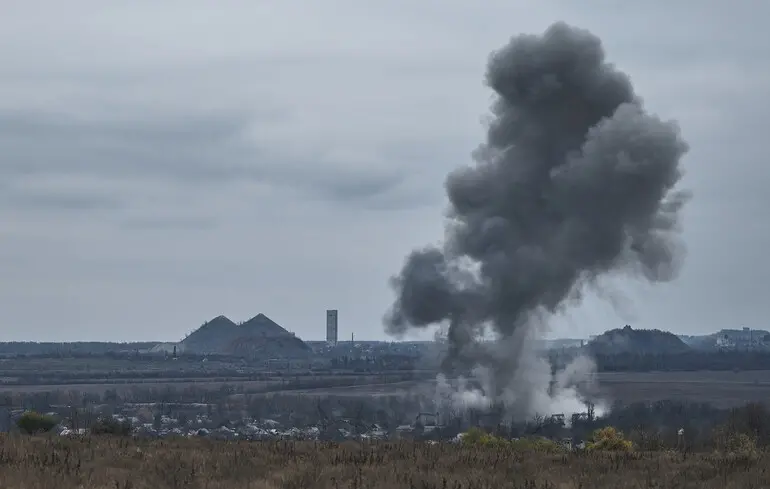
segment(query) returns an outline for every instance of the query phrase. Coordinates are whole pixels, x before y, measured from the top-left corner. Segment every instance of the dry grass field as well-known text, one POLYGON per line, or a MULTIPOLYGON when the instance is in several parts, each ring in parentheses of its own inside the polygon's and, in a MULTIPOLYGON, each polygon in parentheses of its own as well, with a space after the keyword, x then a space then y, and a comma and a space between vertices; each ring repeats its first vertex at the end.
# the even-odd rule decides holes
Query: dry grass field
POLYGON ((163 489, 170 488, 247 489, 337 489, 346 488, 486 489, 511 488, 529 489, 628 488, 694 488, 745 489, 770 487, 770 453, 750 456, 668 453, 608 453, 551 455, 516 451, 508 447, 484 447, 466 448, 446 444, 433 445, 404 442, 373 444, 347 443, 341 445, 306 442, 221 442, 193 439, 142 441, 129 438, 98 437, 78 439, 39 437, 0 437, 0 487, 18 489, 163 489))

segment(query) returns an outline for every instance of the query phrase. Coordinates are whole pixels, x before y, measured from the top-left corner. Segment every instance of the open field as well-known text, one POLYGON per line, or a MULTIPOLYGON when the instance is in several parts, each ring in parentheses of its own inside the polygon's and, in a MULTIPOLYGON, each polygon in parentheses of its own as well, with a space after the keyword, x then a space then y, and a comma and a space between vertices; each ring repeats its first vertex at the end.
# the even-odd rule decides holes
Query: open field
POLYGON ((124 391, 135 385, 143 387, 164 388, 171 386, 182 388, 193 386, 206 388, 223 384, 240 385, 246 389, 261 390, 263 386, 267 386, 316 383, 322 379, 327 379, 330 386, 344 384, 358 384, 362 377, 390 380, 402 380, 406 374, 411 378, 431 378, 431 372, 415 370, 388 370, 382 369, 372 372, 352 368, 346 369, 323 370, 304 362, 287 365, 280 362, 247 362, 234 359, 214 359, 203 361, 188 357, 172 358, 154 357, 137 359, 100 357, 90 358, 0 358, 0 391, 35 392, 73 389, 95 393, 110 389, 124 391))
POLYGON ((721 408, 735 407, 751 402, 770 404, 770 371, 748 371, 744 372, 682 372, 630 373, 599 373, 600 390, 607 398, 620 400, 624 402, 636 402, 666 400, 708 403, 721 408))
MULTIPOLYGON (((702 372, 691 372, 600 373, 596 376, 602 396, 611 401, 619 400, 625 403, 666 400, 709 403, 721 408, 726 408, 740 406, 752 401, 770 404, 770 371, 722 372, 702 372)), ((363 385, 348 387, 320 388, 293 391, 298 395, 339 396, 379 396, 404 395, 414 392, 430 392, 435 384, 430 381, 408 381, 389 384, 363 385)))
MULTIPOLYGON (((120 395, 136 388, 175 389, 180 390, 190 387, 215 390, 226 384, 248 393, 272 392, 285 392, 303 396, 365 397, 397 396, 432 392, 434 382, 429 380, 413 380, 403 381, 400 375, 359 375, 325 375, 275 378, 267 380, 256 380, 197 378, 134 380, 127 380, 120 383, 82 383, 47 385, 6 386, 0 385, 0 392, 26 392, 77 391, 93 393, 102 393, 109 389, 115 389, 120 395), (297 388, 295 383, 299 380, 314 385, 322 385, 326 382, 345 383, 341 386, 297 388)), ((740 406, 752 401, 770 404, 770 371, 717 372, 701 371, 697 372, 645 372, 601 373, 597 374, 601 395, 610 401, 633 402, 667 400, 709 403, 721 408, 740 406)))
POLYGON ((308 442, 221 442, 191 439, 149 441, 126 438, 97 437, 80 439, 15 437, 0 439, 1 487, 20 489, 78 488, 87 489, 165 489, 169 488, 250 489, 412 488, 433 489, 515 488, 520 489, 635 488, 693 488, 746 489, 766 487, 770 470, 770 455, 762 454, 749 458, 724 455, 657 453, 551 455, 517 451, 511 448, 478 447, 468 448, 444 444, 395 443, 365 444, 351 442, 340 445, 308 442))
POLYGON ((172 389, 178 392, 190 388, 206 391, 215 391, 227 386, 242 394, 252 394, 278 392, 301 392, 315 386, 326 386, 323 388, 351 388, 364 385, 388 385, 401 382, 406 378, 412 378, 413 373, 386 373, 374 375, 360 374, 308 375, 268 377, 264 380, 247 380, 240 378, 216 378, 212 377, 198 378, 160 379, 124 379, 118 382, 107 383, 97 381, 87 382, 52 384, 6 385, 0 384, 0 394, 8 393, 29 394, 52 392, 66 392, 70 391, 102 395, 108 391, 113 391, 122 396, 138 389, 152 389, 157 392, 172 389))
POLYGON ((661 372, 639 373, 602 373, 598 375, 600 390, 610 400, 620 400, 626 403, 665 400, 708 403, 721 408, 736 407, 751 402, 770 403, 770 371, 724 372, 702 372, 661 372))
POLYGON ((226 382, 209 379, 181 379, 173 381, 150 381, 136 380, 123 383, 86 383, 64 384, 16 385, 0 385, 0 393, 5 392, 37 393, 42 392, 50 392, 59 390, 92 393, 103 393, 108 390, 114 390, 120 394, 128 392, 137 387, 160 389, 172 388, 177 389, 184 389, 190 387, 195 387, 205 389, 218 389, 224 385, 241 385, 246 389, 257 391, 263 390, 273 385, 280 385, 280 381, 252 381, 234 380, 230 382, 226 382))

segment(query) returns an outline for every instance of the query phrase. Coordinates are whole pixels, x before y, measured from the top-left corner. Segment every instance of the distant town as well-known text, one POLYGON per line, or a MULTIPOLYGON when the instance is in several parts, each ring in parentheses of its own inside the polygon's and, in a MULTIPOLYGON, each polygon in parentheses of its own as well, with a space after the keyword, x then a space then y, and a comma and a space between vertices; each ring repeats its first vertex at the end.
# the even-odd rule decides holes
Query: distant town
MULTIPOLYGON (((315 365, 329 364, 338 358, 359 359, 389 363, 418 358, 431 362, 424 356, 437 355, 439 346, 434 341, 372 341, 355 338, 354 334, 349 338, 338 338, 338 310, 327 310, 326 341, 304 341, 261 312, 248 320, 237 323, 223 315, 208 320, 178 342, 146 341, 142 342, 0 342, 0 356, 11 357, 18 355, 62 355, 117 354, 223 356, 265 361, 312 360, 315 365)), ((626 326, 586 338, 535 340, 536 347, 542 350, 570 350, 586 348, 595 354, 605 355, 620 354, 661 354, 695 352, 724 352, 737 351, 770 352, 770 331, 745 327, 738 329, 723 329, 714 333, 699 335, 681 335, 659 330, 639 330, 626 326)))

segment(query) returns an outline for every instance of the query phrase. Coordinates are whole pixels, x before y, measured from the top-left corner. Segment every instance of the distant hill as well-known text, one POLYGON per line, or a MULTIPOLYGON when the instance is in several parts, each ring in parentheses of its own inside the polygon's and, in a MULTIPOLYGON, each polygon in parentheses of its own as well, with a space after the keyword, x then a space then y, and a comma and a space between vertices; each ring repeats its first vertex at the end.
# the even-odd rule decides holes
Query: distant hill
POLYGON ((220 315, 206 322, 196 330, 189 335, 181 342, 182 350, 187 352, 196 353, 217 353, 223 351, 229 344, 232 339, 236 334, 237 325, 226 316, 220 315))
POLYGON ((206 323, 188 336, 180 344, 183 352, 202 354, 214 354, 266 358, 292 358, 304 356, 311 352, 310 347, 301 340, 266 316, 261 313, 253 318, 239 325, 224 316, 219 316, 206 323))
POLYGON ((588 347, 591 352, 595 354, 609 355, 623 353, 648 354, 673 354, 686 352, 692 349, 673 333, 659 330, 648 330, 640 329, 636 330, 627 325, 623 328, 610 330, 595 338, 589 342, 588 347))

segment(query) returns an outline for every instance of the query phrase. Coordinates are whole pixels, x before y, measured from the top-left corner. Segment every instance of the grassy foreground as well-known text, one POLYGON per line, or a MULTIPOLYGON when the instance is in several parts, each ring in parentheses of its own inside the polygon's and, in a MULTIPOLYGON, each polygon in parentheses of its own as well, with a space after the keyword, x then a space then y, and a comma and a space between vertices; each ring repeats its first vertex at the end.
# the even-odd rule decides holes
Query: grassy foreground
POLYGON ((124 489, 206 488, 210 489, 273 488, 390 488, 445 489, 519 488, 523 489, 632 488, 695 488, 744 489, 770 487, 770 454, 730 455, 633 452, 625 453, 548 454, 517 450, 508 446, 487 446, 465 447, 445 444, 431 445, 419 443, 329 444, 306 442, 223 442, 195 439, 147 440, 105 436, 76 439, 45 437, 0 437, 0 487, 19 489, 45 488, 124 489))

